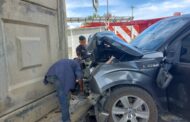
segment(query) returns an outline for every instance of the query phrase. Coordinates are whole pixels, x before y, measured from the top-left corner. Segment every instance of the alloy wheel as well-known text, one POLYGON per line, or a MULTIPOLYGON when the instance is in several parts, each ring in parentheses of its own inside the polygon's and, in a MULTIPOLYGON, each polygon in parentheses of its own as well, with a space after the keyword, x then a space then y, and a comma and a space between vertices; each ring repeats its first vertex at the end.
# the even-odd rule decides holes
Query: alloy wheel
POLYGON ((114 121, 115 122, 148 122, 150 115, 149 108, 146 102, 140 98, 139 97, 130 95, 131 96, 124 96, 120 98, 116 101, 112 107, 112 117, 114 121))

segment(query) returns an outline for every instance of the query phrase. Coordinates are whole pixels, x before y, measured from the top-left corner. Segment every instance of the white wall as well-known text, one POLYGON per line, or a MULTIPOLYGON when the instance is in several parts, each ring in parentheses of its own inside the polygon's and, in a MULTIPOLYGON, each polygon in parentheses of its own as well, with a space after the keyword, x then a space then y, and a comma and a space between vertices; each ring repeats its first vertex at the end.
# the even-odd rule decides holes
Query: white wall
POLYGON ((75 51, 77 46, 79 45, 79 36, 81 35, 85 36, 88 41, 88 39, 89 35, 94 34, 97 32, 105 31, 104 30, 104 28, 99 27, 97 28, 82 28, 72 29, 68 29, 68 44, 69 54, 69 58, 73 58, 76 57, 76 51, 75 51))

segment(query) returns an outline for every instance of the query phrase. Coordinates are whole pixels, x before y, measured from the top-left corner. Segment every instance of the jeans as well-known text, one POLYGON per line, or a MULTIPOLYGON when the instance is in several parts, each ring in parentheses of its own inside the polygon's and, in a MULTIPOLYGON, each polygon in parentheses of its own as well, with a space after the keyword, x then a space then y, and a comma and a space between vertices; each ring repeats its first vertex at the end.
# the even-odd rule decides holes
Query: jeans
POLYGON ((65 122, 71 122, 70 117, 69 109, 70 97, 70 93, 65 93, 65 92, 62 85, 59 80, 55 77, 53 76, 49 76, 51 77, 47 77, 48 82, 53 83, 54 83, 57 91, 57 95, 59 99, 61 109, 62 117, 62 121, 65 122))
POLYGON ((69 107, 69 98, 70 98, 68 94, 58 94, 60 104, 62 115, 62 121, 65 122, 70 122, 70 118, 69 107))
POLYGON ((58 97, 60 104, 60 106, 62 114, 62 121, 65 122, 71 122, 70 119, 69 107, 70 105, 70 94, 69 93, 65 93, 63 87, 62 88, 59 82, 60 81, 57 81, 55 85, 56 85, 56 88, 58 97))

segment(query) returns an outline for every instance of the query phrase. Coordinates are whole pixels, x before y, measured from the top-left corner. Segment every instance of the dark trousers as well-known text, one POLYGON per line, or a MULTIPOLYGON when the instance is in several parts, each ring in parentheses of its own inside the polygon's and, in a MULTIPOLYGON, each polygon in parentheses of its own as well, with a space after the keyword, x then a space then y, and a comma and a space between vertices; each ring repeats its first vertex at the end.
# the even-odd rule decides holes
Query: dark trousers
POLYGON ((60 84, 59 82, 60 81, 56 82, 55 86, 56 84, 56 87, 57 93, 60 104, 60 106, 62 114, 62 121, 65 122, 70 122, 70 115, 69 111, 70 99, 70 93, 65 93, 64 88, 63 90, 63 86, 62 88, 60 84))
POLYGON ((61 84, 59 80, 54 76, 51 76, 47 77, 48 82, 55 85, 57 93, 57 95, 59 99, 61 109, 62 117, 62 121, 65 122, 70 122, 70 116, 69 109, 70 97, 70 93, 65 93, 63 86, 63 84, 61 84))
POLYGON ((59 94, 58 92, 58 96, 60 104, 62 115, 62 121, 65 122, 70 122, 70 118, 69 107, 69 103, 70 99, 69 101, 70 96, 67 94, 59 94))

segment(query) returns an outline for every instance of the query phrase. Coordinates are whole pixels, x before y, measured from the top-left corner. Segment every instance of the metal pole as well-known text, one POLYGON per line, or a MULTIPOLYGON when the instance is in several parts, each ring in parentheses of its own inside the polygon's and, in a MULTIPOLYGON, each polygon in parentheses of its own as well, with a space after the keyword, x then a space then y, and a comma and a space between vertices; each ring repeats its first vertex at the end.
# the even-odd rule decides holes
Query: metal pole
POLYGON ((107 16, 105 24, 106 22, 106 30, 108 30, 109 22, 109 0, 107 0, 107 16))
POLYGON ((109 14, 109 0, 107 0, 107 22, 109 18, 109 16, 108 18, 109 14))
POLYGON ((131 6, 131 11, 132 21, 134 18, 134 6, 131 6))
MULTIPOLYGON (((131 13, 132 19, 131 20, 135 19, 134 18, 134 6, 131 6, 131 13)), ((133 34, 133 28, 131 24, 131 40, 133 40, 134 39, 133 34)))

